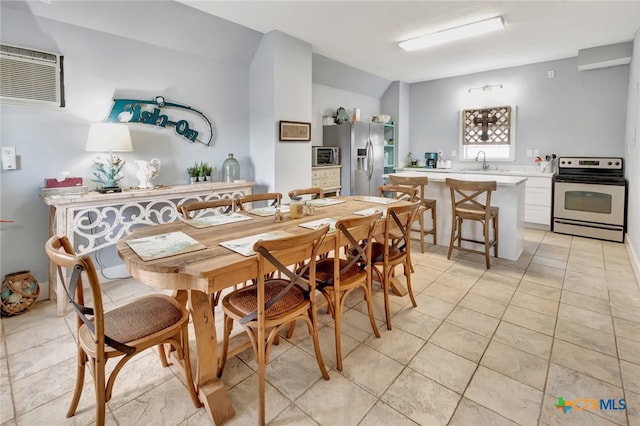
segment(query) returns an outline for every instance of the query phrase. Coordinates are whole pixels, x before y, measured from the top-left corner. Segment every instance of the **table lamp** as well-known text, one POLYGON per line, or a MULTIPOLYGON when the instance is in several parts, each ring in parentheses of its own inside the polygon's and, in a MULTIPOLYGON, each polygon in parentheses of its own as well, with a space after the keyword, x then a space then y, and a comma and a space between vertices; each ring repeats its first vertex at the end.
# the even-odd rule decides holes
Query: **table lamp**
POLYGON ((132 144, 129 129, 126 124, 116 123, 95 123, 90 125, 86 147, 86 151, 91 152, 109 152, 109 158, 97 157, 95 161, 97 165, 97 170, 93 174, 93 181, 100 184, 98 191, 102 193, 121 192, 119 182, 124 176, 120 173, 125 163, 119 156, 113 154, 113 152, 128 152, 132 151, 132 144))

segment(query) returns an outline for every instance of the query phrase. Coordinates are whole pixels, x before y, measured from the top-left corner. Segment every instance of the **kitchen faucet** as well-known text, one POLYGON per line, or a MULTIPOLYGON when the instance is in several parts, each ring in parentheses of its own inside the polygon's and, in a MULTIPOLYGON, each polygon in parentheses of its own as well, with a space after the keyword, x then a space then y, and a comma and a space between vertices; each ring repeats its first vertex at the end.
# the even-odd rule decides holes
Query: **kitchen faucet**
POLYGON ((478 161, 479 157, 482 152, 483 156, 482 170, 485 171, 489 169, 489 165, 486 161, 486 153, 482 150, 478 152, 478 153, 476 156, 475 161, 478 161))

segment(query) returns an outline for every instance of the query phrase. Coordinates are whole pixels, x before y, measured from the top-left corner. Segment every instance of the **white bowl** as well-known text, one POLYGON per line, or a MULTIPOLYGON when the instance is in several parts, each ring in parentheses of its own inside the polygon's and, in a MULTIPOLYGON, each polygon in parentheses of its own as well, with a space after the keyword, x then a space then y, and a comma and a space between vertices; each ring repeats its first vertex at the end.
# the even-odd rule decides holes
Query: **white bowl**
POLYGON ((379 114, 372 117, 372 121, 385 124, 391 121, 391 116, 389 115, 383 114, 379 114))

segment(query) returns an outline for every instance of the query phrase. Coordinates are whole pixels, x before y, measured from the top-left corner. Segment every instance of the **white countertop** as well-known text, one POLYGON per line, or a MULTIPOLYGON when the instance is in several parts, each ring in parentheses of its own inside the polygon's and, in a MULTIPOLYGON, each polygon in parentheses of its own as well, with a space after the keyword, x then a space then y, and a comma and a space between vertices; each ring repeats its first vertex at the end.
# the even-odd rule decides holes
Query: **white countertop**
POLYGON ((420 169, 408 168, 406 169, 400 169, 401 171, 393 173, 394 175, 405 176, 423 176, 426 174, 431 182, 445 182, 446 178, 449 178, 461 180, 484 181, 496 181, 498 186, 515 186, 523 183, 527 180, 527 176, 519 176, 511 174, 492 174, 488 171, 484 172, 478 170, 478 173, 468 172, 457 172, 453 169, 442 169, 438 172, 435 172, 434 169, 420 169), (449 170, 446 172, 443 170, 449 170))
POLYGON ((549 179, 553 177, 554 173, 550 173, 537 171, 537 168, 533 167, 522 166, 520 171, 516 169, 508 170, 506 169, 482 171, 481 169, 467 168, 431 169, 416 167, 398 168, 396 172, 414 172, 445 173, 469 174, 486 175, 511 176, 538 177, 549 178, 549 179))

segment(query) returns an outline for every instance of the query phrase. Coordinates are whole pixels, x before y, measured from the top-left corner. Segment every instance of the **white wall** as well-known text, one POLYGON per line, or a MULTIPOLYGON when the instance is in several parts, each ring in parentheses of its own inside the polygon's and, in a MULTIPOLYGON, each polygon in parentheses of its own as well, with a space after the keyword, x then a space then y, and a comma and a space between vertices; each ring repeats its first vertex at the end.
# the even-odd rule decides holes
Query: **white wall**
POLYGON ((404 159, 410 151, 409 147, 410 117, 410 84, 403 82, 395 81, 391 83, 381 99, 381 111, 392 116, 392 120, 395 124, 396 161, 396 165, 399 166, 399 159, 404 159))
MULTIPOLYGON (((279 120, 307 122, 312 122, 312 60, 311 45, 282 33, 278 33, 278 42, 276 54, 275 94, 276 92, 275 105, 276 115, 278 122, 274 122, 274 127, 278 125, 279 136, 279 120)), ((278 135, 276 145, 276 166, 275 185, 276 191, 281 192, 287 201, 290 189, 311 187, 311 150, 312 142, 286 142, 278 141, 278 135)))
MULTIPOLYGON (((217 55, 187 53, 155 43, 142 42, 129 38, 126 32, 114 34, 34 16, 28 10, 6 7, 2 1, 1 18, 2 42, 38 49, 56 49, 65 56, 66 107, 49 109, 0 103, 2 146, 15 146, 19 159, 19 170, 1 172, 0 217, 17 221, 0 225, 1 275, 29 268, 39 282, 47 282, 48 264, 42 247, 48 236, 48 209, 38 197, 44 178, 57 176, 63 169, 83 178, 88 185, 93 167, 91 162, 95 155, 84 151, 89 124, 106 118, 115 96, 149 99, 162 94, 166 99, 187 104, 203 112, 212 122, 217 133, 211 147, 191 143, 171 130, 155 129, 149 125, 131 124, 134 151, 121 155, 126 160, 124 186, 137 184, 133 159, 160 158, 163 164, 156 184, 178 184, 187 182, 186 167, 197 161, 207 161, 218 170, 229 152, 235 153, 241 165, 241 177, 250 180, 254 178, 249 161, 249 64, 245 62, 247 50, 252 55, 262 34, 239 26, 229 27, 227 22, 208 15, 198 14, 199 23, 212 28, 227 27, 228 38, 207 37, 207 49, 217 55), (243 55, 230 57, 229 44, 243 55)), ((154 11, 154 20, 139 20, 134 31, 144 31, 149 36, 158 31, 154 22, 171 21, 173 25, 162 27, 163 34, 174 32, 182 41, 189 33, 194 35, 188 42, 204 47, 201 29, 195 33, 190 28, 193 9, 174 2, 166 2, 154 11)), ((125 16, 148 16, 149 2, 121 2, 115 10, 125 16)), ((82 2, 53 2, 51 11, 61 7, 86 7, 82 2)), ((117 258, 112 250, 104 254, 107 259, 117 258)))
POLYGON ((628 214, 627 243, 631 248, 632 262, 635 267, 636 276, 640 283, 640 195, 640 141, 640 29, 635 33, 633 57, 630 66, 630 75, 628 88, 629 98, 628 104, 625 142, 626 152, 626 176, 628 180, 629 188, 628 214))
POLYGON ((351 117, 354 106, 360 108, 360 121, 370 121, 371 116, 381 112, 380 99, 349 91, 314 83, 313 86, 312 105, 312 145, 323 145, 322 126, 322 119, 323 115, 335 115, 337 108, 341 106, 344 107, 351 117))
POLYGON ((517 105, 516 152, 515 164, 533 164, 533 158, 526 158, 526 149, 537 149, 543 154, 598 156, 623 156, 629 68, 627 65, 589 71, 577 71, 576 58, 560 60, 510 68, 433 81, 411 84, 410 105, 410 144, 412 152, 417 153, 443 150, 446 158, 451 158, 451 150, 458 150, 459 126, 458 112, 464 108, 513 104, 517 105), (503 90, 468 92, 468 88, 503 83, 503 90), (552 79, 547 78, 547 70, 555 70, 557 76, 552 79))
POLYGON ((277 137, 277 131, 274 124, 276 119, 275 114, 274 91, 275 69, 273 52, 275 41, 273 36, 265 36, 261 41, 251 64, 250 78, 252 90, 250 92, 250 149, 255 159, 260 159, 260 161, 254 161, 253 165, 257 192, 273 192, 275 188, 275 153, 274 144, 277 137))

